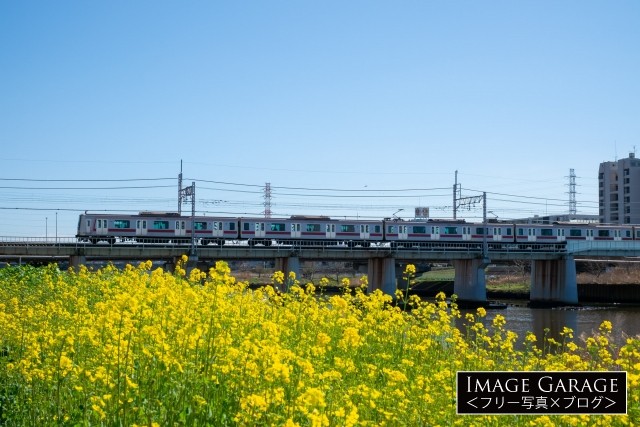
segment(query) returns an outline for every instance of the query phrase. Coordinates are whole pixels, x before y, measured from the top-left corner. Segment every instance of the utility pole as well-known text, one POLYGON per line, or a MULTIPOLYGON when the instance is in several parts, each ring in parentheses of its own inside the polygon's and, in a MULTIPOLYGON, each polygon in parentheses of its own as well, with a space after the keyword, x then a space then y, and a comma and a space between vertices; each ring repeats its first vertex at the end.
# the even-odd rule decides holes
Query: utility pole
POLYGON ((192 185, 180 190, 180 200, 186 202, 191 201, 191 238, 190 257, 197 261, 196 237, 195 228, 195 182, 192 182, 192 185))
POLYGON ((483 241, 482 254, 486 264, 488 264, 489 260, 488 255, 488 245, 487 236, 488 232, 487 207, 486 192, 483 192, 481 196, 475 196, 460 198, 456 198, 454 201, 454 207, 458 201, 460 202, 460 206, 466 206, 470 209, 472 205, 475 205, 482 202, 483 210, 483 241))
POLYGON ((483 235, 483 259, 486 264, 490 263, 489 262, 488 251, 488 245, 487 236, 488 232, 487 221, 487 209, 486 196, 486 192, 483 192, 482 198, 483 202, 483 226, 484 230, 483 235))
POLYGON ((453 187, 453 219, 456 220, 457 216, 457 206, 458 178, 458 172, 456 169, 455 174, 455 181, 453 187))

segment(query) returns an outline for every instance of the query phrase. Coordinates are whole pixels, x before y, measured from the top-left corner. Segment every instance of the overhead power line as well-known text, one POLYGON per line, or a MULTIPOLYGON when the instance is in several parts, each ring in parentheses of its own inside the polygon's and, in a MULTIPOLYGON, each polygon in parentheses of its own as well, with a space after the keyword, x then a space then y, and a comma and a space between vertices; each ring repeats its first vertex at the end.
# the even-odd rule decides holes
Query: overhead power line
POLYGON ((7 186, 0 186, 0 189, 27 190, 112 190, 135 189, 141 189, 164 188, 173 188, 173 185, 162 185, 158 186, 131 186, 109 187, 29 187, 7 186))
POLYGON ((42 179, 20 178, 0 178, 0 181, 10 181, 33 182, 125 182, 148 181, 156 181, 177 180, 174 176, 173 178, 138 178, 116 179, 42 179))

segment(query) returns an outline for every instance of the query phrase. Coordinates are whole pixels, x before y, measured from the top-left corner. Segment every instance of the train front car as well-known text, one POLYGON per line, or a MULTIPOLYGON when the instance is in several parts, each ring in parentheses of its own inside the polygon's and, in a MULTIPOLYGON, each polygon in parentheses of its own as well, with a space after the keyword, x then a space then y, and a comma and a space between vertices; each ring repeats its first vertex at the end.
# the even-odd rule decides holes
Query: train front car
POLYGON ((94 214, 85 212, 79 216, 77 236, 78 241, 95 243, 102 242, 113 244, 119 241, 124 241, 134 239, 136 234, 135 225, 136 219, 136 215, 118 214, 94 214))

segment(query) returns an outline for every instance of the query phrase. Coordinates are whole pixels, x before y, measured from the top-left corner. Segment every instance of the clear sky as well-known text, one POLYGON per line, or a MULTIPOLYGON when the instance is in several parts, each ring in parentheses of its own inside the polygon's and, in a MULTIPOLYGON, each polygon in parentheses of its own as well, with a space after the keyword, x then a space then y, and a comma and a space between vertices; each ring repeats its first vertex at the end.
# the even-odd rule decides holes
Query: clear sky
MULTIPOLYGON (((264 185, 272 185, 271 209, 274 215, 322 214, 334 217, 379 218, 396 214, 409 220, 416 206, 429 207, 431 217, 452 218, 453 190, 456 170, 463 198, 487 192, 488 216, 503 219, 569 212, 570 168, 575 170, 578 214, 598 214, 598 164, 626 157, 640 145, 640 1, 434 1, 36 1, 0 1, 0 236, 74 236, 78 214, 84 211, 135 212, 142 210, 177 211, 177 179, 181 162, 186 186, 195 181, 197 213, 260 216, 264 211, 264 185)), ((459 218, 482 219, 481 204, 459 210, 459 218)))

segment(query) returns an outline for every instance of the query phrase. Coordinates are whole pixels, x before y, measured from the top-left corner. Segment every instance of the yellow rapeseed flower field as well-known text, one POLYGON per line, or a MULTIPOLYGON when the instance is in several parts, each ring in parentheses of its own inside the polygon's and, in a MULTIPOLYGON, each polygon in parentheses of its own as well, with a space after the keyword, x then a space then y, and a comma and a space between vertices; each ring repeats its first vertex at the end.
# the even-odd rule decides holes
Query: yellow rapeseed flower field
MULTIPOLYGON (((640 425, 640 341, 630 338, 624 347, 615 350, 608 339, 616 326, 607 321, 582 345, 572 342, 573 330, 563 330, 564 342, 548 340, 540 344, 533 334, 518 338, 499 315, 487 328, 480 320, 487 312, 483 309, 462 319, 455 305, 446 302, 443 294, 433 304, 399 294, 411 311, 404 311, 381 291, 367 295, 360 290, 332 296, 316 295, 314 284, 301 285, 294 276, 277 273, 272 276, 273 285, 254 290, 235 280, 227 264, 219 261, 209 272, 186 271, 184 258, 174 273, 151 269, 150 261, 120 270, 110 266, 99 270, 60 271, 57 267, 9 267, 0 270, 0 425, 15 426, 81 425, 164 426, 184 425, 211 426, 253 425, 272 426, 389 426, 514 425, 529 426, 640 425), (628 370, 628 416, 457 416, 455 406, 456 372, 462 370, 628 370), (278 292, 286 284, 287 292, 278 292)), ((416 270, 408 267, 405 272, 407 281, 416 270)), ((320 290, 328 282, 320 280, 320 290)))

